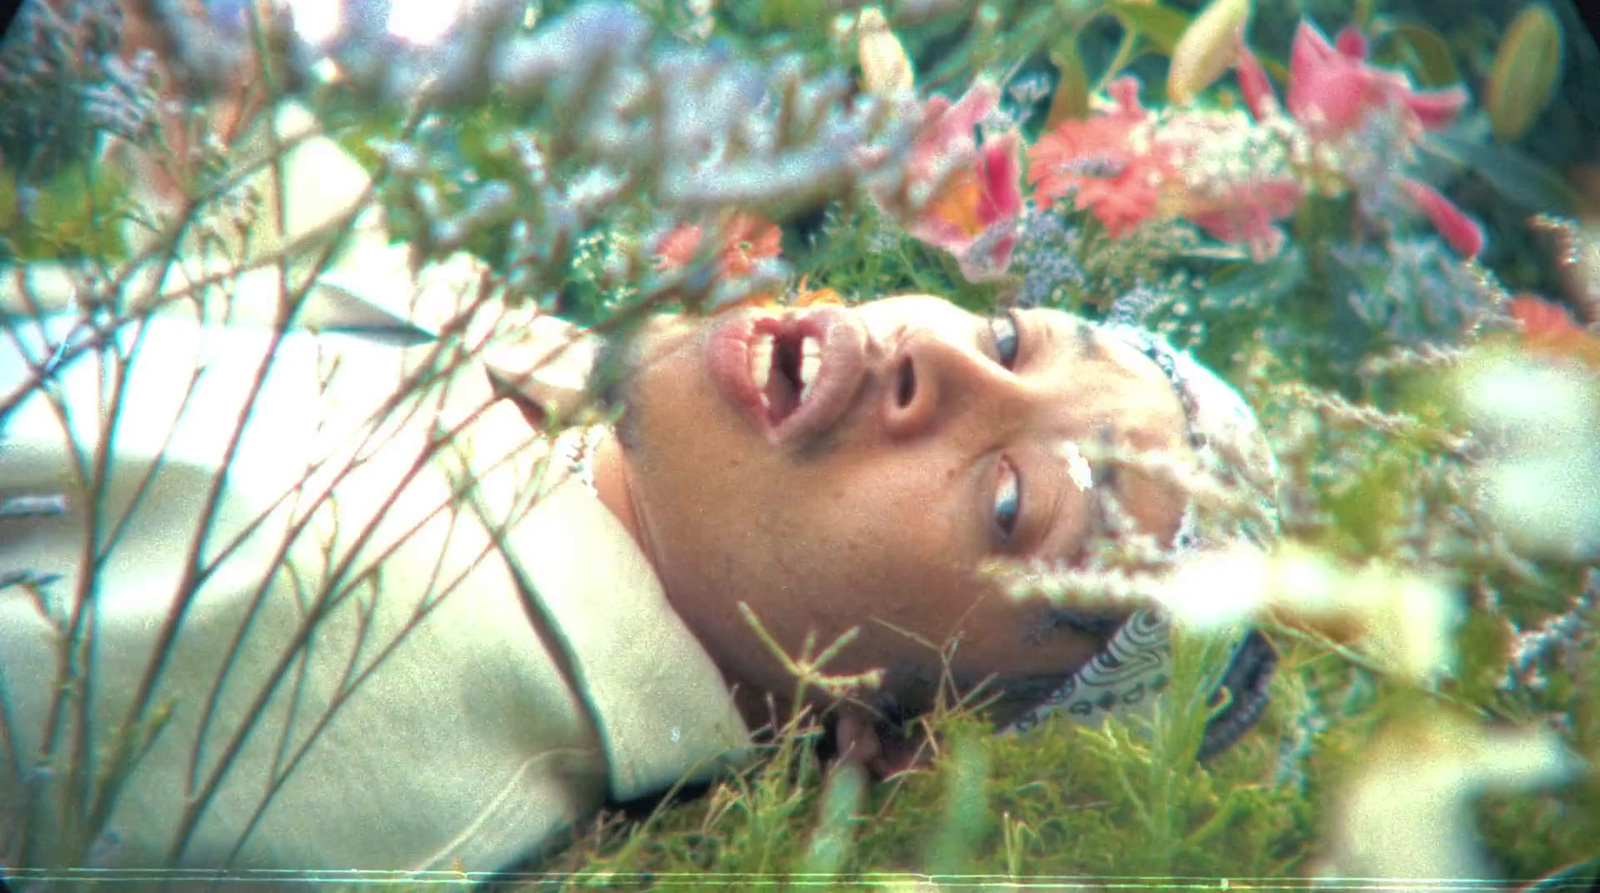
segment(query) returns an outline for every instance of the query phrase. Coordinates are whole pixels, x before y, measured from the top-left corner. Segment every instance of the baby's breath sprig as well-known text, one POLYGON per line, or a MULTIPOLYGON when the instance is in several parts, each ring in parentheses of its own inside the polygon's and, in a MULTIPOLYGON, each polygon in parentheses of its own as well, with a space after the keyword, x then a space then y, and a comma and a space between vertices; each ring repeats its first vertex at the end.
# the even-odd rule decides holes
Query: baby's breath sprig
POLYGON ((1428 424, 1411 414, 1381 410, 1373 406, 1356 404, 1335 393, 1313 389, 1297 381, 1282 385, 1281 390, 1287 395, 1313 409, 1330 424, 1347 429, 1366 429, 1383 433, 1396 438, 1413 439, 1454 456, 1466 457, 1475 450, 1471 439, 1428 424))

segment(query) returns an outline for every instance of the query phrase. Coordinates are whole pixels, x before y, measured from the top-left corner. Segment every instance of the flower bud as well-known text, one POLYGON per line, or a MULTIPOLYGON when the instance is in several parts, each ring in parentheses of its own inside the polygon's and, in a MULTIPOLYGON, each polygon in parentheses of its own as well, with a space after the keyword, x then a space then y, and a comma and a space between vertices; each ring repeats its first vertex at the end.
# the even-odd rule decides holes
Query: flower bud
POLYGON ((1173 50, 1169 72, 1168 95, 1174 104, 1185 104, 1213 83, 1233 65, 1245 29, 1251 14, 1251 0, 1214 0, 1193 20, 1173 50))
POLYGON ((862 86, 866 91, 887 96, 911 92, 914 88, 914 70, 911 60, 897 37, 889 27, 882 10, 877 7, 867 7, 861 11, 857 23, 859 57, 862 70, 862 86))
POLYGON ((1268 76, 1258 60, 1240 38, 1239 43, 1236 73, 1245 104, 1255 120, 1262 121, 1276 114, 1279 108, 1276 95, 1268 76))
POLYGON ((1498 49, 1486 88, 1485 104, 1496 140, 1510 142, 1523 136, 1552 99, 1560 76, 1562 57, 1562 36, 1560 26, 1547 6, 1539 4, 1524 8, 1515 19, 1498 49))

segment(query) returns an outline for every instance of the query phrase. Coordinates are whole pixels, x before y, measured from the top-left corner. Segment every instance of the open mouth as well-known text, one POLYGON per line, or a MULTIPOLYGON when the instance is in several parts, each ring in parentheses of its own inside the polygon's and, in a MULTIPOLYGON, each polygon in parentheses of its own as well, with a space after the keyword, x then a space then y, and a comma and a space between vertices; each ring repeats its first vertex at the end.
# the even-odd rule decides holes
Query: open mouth
POLYGON ((839 307, 816 307, 775 316, 753 314, 731 317, 714 329, 706 341, 705 359, 708 376, 725 398, 752 421, 762 436, 774 445, 805 444, 833 429, 849 412, 867 375, 866 354, 868 334, 859 319, 839 307))
POLYGON ((750 347, 750 375, 759 393, 768 421, 774 426, 779 425, 799 408, 813 393, 821 366, 821 343, 817 337, 793 331, 758 333, 750 347))

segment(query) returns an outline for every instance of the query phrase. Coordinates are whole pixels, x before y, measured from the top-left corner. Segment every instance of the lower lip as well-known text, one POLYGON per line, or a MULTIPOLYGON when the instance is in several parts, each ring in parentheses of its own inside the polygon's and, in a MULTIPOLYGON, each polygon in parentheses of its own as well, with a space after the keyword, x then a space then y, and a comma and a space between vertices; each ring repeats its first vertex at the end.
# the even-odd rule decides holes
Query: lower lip
POLYGON ((770 443, 781 445, 812 437, 831 427, 844 414, 864 372, 865 334, 842 312, 829 308, 793 318, 738 316, 718 323, 708 336, 705 359, 710 378, 727 399, 749 418, 770 443), (821 361, 818 376, 805 401, 775 426, 770 418, 760 390, 750 374, 750 358, 753 340, 766 335, 807 336, 818 340, 821 361))

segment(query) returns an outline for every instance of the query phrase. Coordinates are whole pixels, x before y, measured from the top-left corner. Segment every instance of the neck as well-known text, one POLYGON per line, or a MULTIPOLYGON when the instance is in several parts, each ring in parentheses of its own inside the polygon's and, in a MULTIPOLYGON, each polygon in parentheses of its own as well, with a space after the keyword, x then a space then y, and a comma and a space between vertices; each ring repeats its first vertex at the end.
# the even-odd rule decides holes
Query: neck
POLYGON ((628 470, 615 434, 611 432, 600 442, 591 460, 596 493, 600 501, 620 522, 643 553, 660 580, 661 567, 653 545, 644 533, 634 501, 632 487, 628 477, 628 470))

